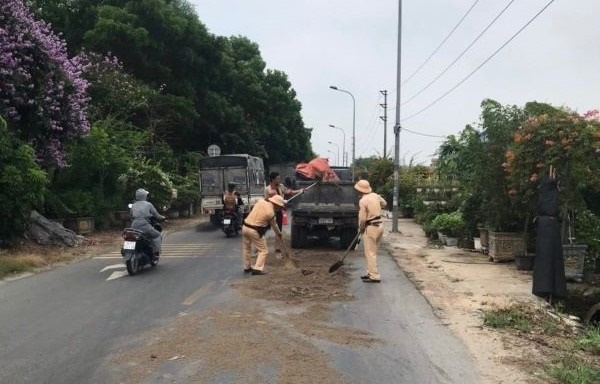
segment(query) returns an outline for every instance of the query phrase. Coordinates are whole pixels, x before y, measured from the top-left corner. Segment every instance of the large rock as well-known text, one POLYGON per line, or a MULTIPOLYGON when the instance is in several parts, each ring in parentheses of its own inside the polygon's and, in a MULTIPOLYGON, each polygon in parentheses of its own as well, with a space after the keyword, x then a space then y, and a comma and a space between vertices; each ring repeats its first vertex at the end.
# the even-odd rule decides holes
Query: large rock
POLYGON ((25 237, 41 245, 65 245, 71 247, 76 247, 82 244, 84 237, 77 234, 71 230, 64 228, 61 224, 49 220, 36 211, 32 211, 30 216, 31 220, 31 224, 30 227, 25 234, 25 237))

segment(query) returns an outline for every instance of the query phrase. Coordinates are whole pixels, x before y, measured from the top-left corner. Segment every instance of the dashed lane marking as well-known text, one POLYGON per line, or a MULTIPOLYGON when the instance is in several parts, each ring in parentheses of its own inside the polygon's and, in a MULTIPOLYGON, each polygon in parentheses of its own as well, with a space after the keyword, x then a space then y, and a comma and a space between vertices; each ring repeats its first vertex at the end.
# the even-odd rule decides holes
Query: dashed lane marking
MULTIPOLYGON (((163 244, 161 258, 192 258, 205 256, 210 252, 218 249, 217 245, 209 244, 163 244)), ((121 249, 105 254, 93 257, 95 259, 121 259, 122 257, 120 250, 121 249)))

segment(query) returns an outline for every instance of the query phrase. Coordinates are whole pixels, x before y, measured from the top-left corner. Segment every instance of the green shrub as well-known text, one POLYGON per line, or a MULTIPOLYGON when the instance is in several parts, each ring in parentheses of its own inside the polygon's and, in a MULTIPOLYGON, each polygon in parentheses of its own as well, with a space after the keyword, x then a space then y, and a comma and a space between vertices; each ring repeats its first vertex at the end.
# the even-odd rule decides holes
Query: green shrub
POLYGON ((456 211, 451 213, 443 213, 435 217, 432 222, 432 228, 445 234, 453 237, 457 237, 462 235, 465 228, 465 224, 462 215, 459 211, 456 211))
POLYGON ((41 205, 43 201, 43 194, 47 179, 46 173, 34 162, 34 150, 16 139, 8 129, 4 120, 0 116, 0 240, 8 242, 21 235, 26 229, 29 223, 29 217, 31 210, 41 205))
POLYGON ((118 178, 122 182, 128 196, 134 199, 136 189, 143 188, 150 192, 149 199, 158 211, 165 211, 170 206, 173 196, 173 185, 168 175, 156 164, 151 164, 147 161, 141 161, 136 165, 132 166, 128 171, 118 178))
POLYGON ((489 327, 498 329, 513 328, 525 332, 530 332, 532 325, 526 315, 517 308, 510 307, 512 308, 505 308, 493 311, 485 312, 483 318, 484 325, 489 327))
POLYGON ((177 190, 177 198, 171 202, 171 207, 177 209, 187 208, 191 203, 196 203, 199 199, 199 190, 198 179, 195 177, 185 177, 178 175, 172 175, 171 179, 173 183, 173 187, 177 190))
POLYGON ((93 195, 91 192, 79 190, 73 190, 71 191, 67 191, 59 195, 60 201, 68 208, 67 216, 78 217, 93 216, 95 213, 95 200, 93 195))

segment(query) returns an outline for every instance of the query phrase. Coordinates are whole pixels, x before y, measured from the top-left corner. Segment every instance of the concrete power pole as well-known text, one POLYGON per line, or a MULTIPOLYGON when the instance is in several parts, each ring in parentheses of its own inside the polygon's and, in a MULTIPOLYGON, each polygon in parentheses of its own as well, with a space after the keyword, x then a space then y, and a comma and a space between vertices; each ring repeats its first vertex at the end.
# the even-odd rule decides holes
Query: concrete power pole
POLYGON ((379 92, 384 96, 384 103, 379 105, 383 108, 383 116, 380 116, 380 119, 382 119, 384 123, 384 134, 383 149, 383 153, 382 157, 386 159, 387 159, 387 90, 383 90, 379 92))
POLYGON ((397 67, 397 88, 395 126, 394 124, 395 144, 394 173, 393 202, 393 208, 392 231, 396 233, 399 232, 398 225, 398 205, 399 183, 399 177, 400 165, 399 161, 400 153, 400 136, 401 130, 400 117, 401 95, 401 67, 402 25, 402 0, 399 0, 398 5, 398 32, 397 67))

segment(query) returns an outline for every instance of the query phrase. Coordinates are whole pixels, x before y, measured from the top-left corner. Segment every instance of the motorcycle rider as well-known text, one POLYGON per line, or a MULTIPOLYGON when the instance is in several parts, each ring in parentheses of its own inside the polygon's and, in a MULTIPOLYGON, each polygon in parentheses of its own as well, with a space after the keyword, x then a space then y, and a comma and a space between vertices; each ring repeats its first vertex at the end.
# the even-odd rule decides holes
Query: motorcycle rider
POLYGON ((236 227, 241 228, 241 217, 240 206, 244 205, 243 201, 239 192, 235 190, 237 184, 234 182, 229 182, 227 191, 224 194, 222 200, 224 208, 224 211, 230 211, 234 213, 236 221, 236 227))
POLYGON ((153 249, 153 256, 158 257, 160 253, 162 240, 161 232, 160 232, 153 227, 151 219, 154 218, 161 222, 166 218, 159 214, 154 205, 147 200, 149 192, 142 188, 138 188, 135 193, 135 200, 130 210, 130 215, 132 219, 132 223, 131 227, 142 232, 145 237, 151 240, 151 244, 153 249))

